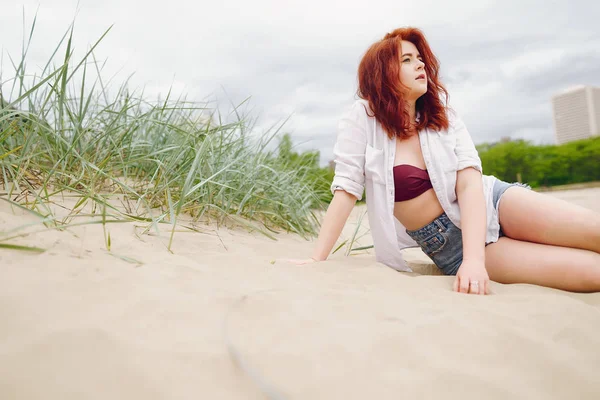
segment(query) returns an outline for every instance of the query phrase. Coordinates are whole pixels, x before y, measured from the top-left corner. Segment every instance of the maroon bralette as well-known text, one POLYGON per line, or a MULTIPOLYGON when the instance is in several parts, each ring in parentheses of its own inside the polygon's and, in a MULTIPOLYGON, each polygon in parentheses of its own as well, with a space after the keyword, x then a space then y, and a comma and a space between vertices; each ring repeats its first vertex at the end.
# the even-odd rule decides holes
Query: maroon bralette
POLYGON ((424 170, 414 166, 406 164, 393 166, 393 172, 395 187, 395 202, 410 200, 420 195, 426 191, 432 188, 432 186, 429 175, 427 170, 424 170))

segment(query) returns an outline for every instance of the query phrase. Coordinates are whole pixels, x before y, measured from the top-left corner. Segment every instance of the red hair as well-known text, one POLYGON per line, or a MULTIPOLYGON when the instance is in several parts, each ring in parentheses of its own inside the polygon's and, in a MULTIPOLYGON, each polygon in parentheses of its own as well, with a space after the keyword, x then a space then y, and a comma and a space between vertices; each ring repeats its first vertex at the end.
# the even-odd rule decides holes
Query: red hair
POLYGON ((357 93, 359 97, 368 101, 370 107, 390 138, 396 137, 407 138, 410 127, 409 114, 403 94, 407 88, 400 82, 400 70, 401 40, 409 41, 415 45, 422 58, 428 81, 427 92, 416 101, 416 110, 420 115, 419 121, 416 126, 417 130, 428 128, 438 131, 448 129, 449 124, 445 106, 440 95, 444 92, 446 104, 448 100, 448 93, 438 78, 440 63, 433 53, 424 35, 419 29, 408 27, 394 30, 369 48, 361 60, 358 71, 358 77, 359 85, 357 93))

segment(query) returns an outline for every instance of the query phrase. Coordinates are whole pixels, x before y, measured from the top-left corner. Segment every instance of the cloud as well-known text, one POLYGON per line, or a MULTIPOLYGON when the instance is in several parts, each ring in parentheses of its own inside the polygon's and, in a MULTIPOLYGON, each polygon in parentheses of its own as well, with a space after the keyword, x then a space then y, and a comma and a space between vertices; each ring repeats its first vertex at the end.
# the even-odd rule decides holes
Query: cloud
POLYGON ((549 62, 535 70, 530 70, 526 72, 518 78, 519 85, 518 88, 521 93, 542 93, 549 96, 559 88, 564 89, 572 86, 581 85, 593 85, 600 86, 600 48, 592 50, 567 52, 564 52, 560 58, 553 62, 549 62))
MULTIPOLYGON (((257 129, 265 129, 293 115, 283 130, 291 133, 300 149, 320 149, 323 164, 331 158, 338 119, 355 98, 357 66, 362 55, 369 45, 396 27, 410 25, 422 27, 441 63, 441 75, 450 92, 451 104, 463 117, 476 143, 493 141, 505 136, 524 137, 535 142, 553 141, 550 96, 573 84, 600 85, 600 36, 597 28, 600 5, 595 2, 562 0, 478 1, 462 0, 443 6, 433 0, 410 2, 394 0, 374 0, 368 4, 334 0, 311 0, 284 3, 268 0, 218 2, 173 0, 167 3, 154 0, 80 0, 76 23, 75 44, 77 54, 82 54, 113 23, 113 29, 95 52, 100 60, 108 59, 104 72, 108 77, 117 74, 114 82, 119 83, 133 72, 131 87, 143 87, 151 100, 173 88, 175 93, 188 93, 187 99, 211 100, 226 111, 250 96, 250 101, 242 108, 258 118, 257 129)), ((38 21, 29 59, 29 68, 42 67, 76 13, 77 0, 26 0, 5 5, 0 20, 3 50, 14 56, 20 54, 23 8, 30 21, 39 4, 38 21)), ((11 74, 6 56, 3 61, 3 80, 11 74)))

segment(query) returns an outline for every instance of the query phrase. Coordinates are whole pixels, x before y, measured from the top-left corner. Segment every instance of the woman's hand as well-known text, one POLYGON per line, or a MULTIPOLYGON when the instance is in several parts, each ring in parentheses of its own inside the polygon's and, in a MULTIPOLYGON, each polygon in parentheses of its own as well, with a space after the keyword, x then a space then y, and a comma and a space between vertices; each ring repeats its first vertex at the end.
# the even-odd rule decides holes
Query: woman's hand
POLYGON ((453 286, 453 290, 461 293, 478 294, 490 294, 489 285, 489 277, 483 261, 473 261, 463 260, 463 261, 457 273, 455 281, 453 286))
POLYGON ((318 261, 312 258, 307 258, 309 259, 282 259, 281 261, 289 262, 296 265, 303 265, 318 262, 318 261))

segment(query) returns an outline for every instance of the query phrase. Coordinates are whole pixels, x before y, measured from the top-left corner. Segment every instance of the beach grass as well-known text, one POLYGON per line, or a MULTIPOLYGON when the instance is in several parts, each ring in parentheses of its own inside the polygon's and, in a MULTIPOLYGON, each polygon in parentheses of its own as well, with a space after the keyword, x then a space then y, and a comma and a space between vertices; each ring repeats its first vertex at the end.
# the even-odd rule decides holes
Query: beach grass
MULTIPOLYGON (((322 195, 316 191, 312 166, 292 164, 278 155, 278 140, 285 122, 258 134, 252 131, 254 122, 249 116, 240 114, 240 103, 228 116, 206 103, 191 102, 168 93, 162 101, 149 101, 142 90, 130 90, 127 81, 117 86, 103 78, 103 64, 93 55, 110 28, 77 60, 74 55, 74 23, 69 27, 42 69, 31 72, 27 70, 27 53, 35 32, 35 18, 18 59, 11 58, 12 76, 0 82, 0 198, 34 213, 45 227, 63 229, 78 223, 83 216, 88 223, 99 220, 103 224, 125 221, 146 222, 149 228, 158 223, 171 224, 170 249, 178 219, 183 215, 194 221, 240 226, 259 231, 272 238, 280 231, 293 232, 307 238, 315 234, 319 224, 315 211, 324 206, 322 195), (65 196, 75 200, 67 214, 59 217, 50 206, 57 198, 65 196)), ((16 236, 13 231, 0 233, 0 243, 16 236)), ((106 247, 110 250, 110 235, 106 233, 106 247)))

